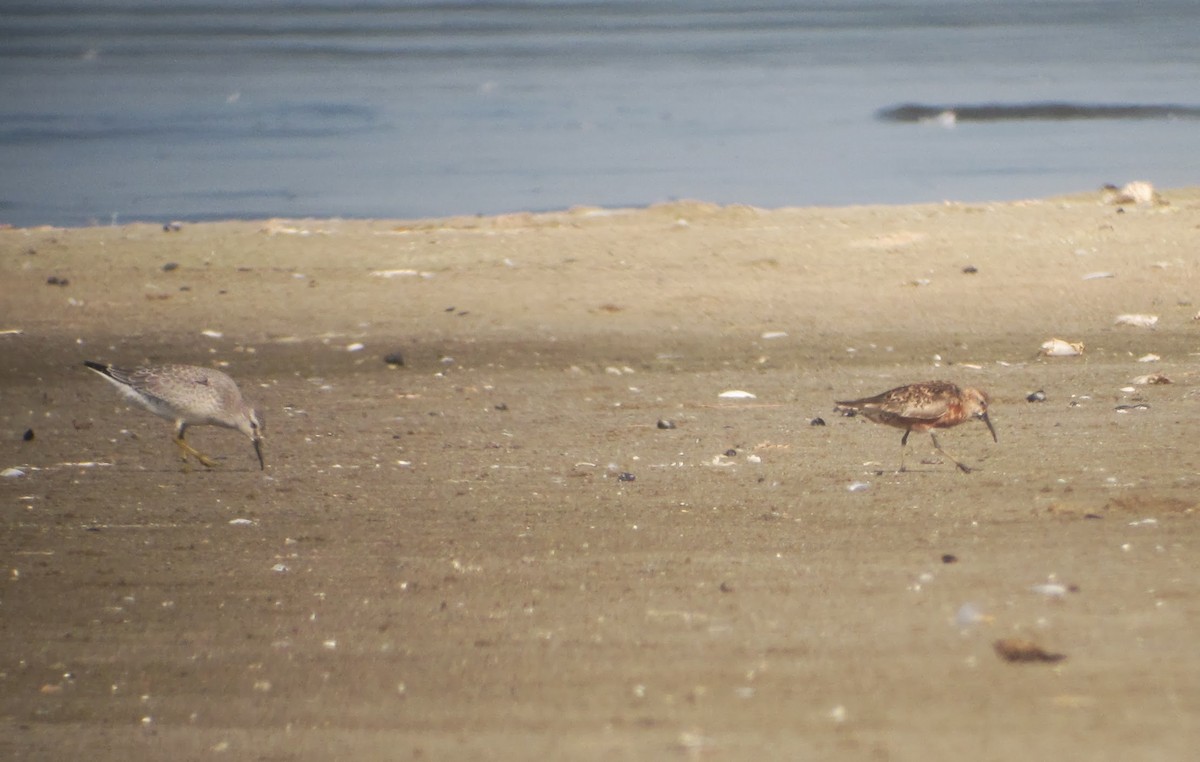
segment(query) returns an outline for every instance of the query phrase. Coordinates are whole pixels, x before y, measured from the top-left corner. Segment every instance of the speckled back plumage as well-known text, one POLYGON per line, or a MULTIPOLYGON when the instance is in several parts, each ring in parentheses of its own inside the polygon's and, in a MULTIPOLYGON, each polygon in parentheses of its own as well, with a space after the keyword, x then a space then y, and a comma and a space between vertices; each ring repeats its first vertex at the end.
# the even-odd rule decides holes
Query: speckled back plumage
POLYGON ((247 406, 235 382, 226 374, 218 370, 186 365, 165 365, 126 370, 109 366, 109 375, 127 389, 126 395, 164 417, 179 418, 192 425, 210 424, 238 429, 238 419, 245 415, 247 406))

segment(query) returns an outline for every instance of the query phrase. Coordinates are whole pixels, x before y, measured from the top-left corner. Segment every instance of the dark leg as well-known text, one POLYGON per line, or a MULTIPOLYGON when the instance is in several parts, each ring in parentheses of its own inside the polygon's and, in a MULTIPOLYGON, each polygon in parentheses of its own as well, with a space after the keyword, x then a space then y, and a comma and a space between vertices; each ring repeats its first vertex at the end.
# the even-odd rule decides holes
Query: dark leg
POLYGON ((933 444, 936 450, 944 456, 954 462, 961 471, 965 473, 970 473, 972 469, 944 450, 938 442, 932 430, 931 429, 930 433, 933 444))

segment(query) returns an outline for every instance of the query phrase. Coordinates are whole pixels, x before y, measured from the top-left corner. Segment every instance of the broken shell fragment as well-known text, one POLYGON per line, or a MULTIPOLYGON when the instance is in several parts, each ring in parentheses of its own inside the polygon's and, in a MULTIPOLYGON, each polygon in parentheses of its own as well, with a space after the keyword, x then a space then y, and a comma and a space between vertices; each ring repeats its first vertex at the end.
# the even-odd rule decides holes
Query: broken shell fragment
POLYGON ((1053 338, 1048 340, 1041 345, 1041 354, 1050 357, 1075 356, 1081 355, 1084 350, 1084 344, 1081 342, 1072 343, 1058 338, 1053 338))
POLYGON ((1114 324, 1119 325, 1139 327, 1151 327, 1155 325, 1159 319, 1157 315, 1143 314, 1121 314, 1116 317, 1114 324))
POLYGON ((1133 384, 1142 385, 1163 385, 1173 383, 1170 378, 1160 372, 1139 376, 1131 380, 1133 384))
POLYGON ((727 399, 755 399, 757 396, 752 393, 741 390, 729 390, 720 393, 717 397, 727 399))

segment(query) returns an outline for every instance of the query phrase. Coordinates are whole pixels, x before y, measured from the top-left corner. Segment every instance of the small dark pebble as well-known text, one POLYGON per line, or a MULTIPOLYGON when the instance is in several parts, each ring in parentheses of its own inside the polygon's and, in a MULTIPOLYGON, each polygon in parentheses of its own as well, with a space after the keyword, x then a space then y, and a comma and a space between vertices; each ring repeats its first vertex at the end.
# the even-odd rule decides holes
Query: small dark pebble
POLYGON ((625 482, 632 482, 636 480, 636 476, 629 472, 621 472, 618 476, 618 481, 625 482))
POLYGON ((1026 398, 1027 402, 1036 403, 1046 401, 1046 394, 1042 389, 1029 394, 1026 398))
POLYGON ((826 426, 826 422, 821 417, 816 417, 810 421, 810 426, 826 426))
POLYGON ((728 593, 733 592, 734 588, 727 581, 723 581, 720 585, 719 590, 724 593, 728 593))
POLYGON ((509 409, 506 403, 502 402, 494 405, 494 409, 498 411, 508 411, 509 409))
POLYGON ((182 228, 182 223, 175 221, 174 221, 163 224, 163 232, 179 232, 182 228))
POLYGON ((449 313, 450 312, 454 312, 456 309, 456 307, 452 306, 444 308, 444 311, 449 313))
POLYGON ((843 408, 839 411, 843 417, 854 417, 857 415, 857 411, 853 409, 847 408, 843 408))
POLYGON ((665 419, 659 419, 656 424, 658 429, 676 429, 676 424, 674 421, 665 419))
POLYGON ((944 564, 949 564, 956 563, 958 560, 957 556, 953 554, 943 554, 941 559, 944 564))
POLYGON ((163 264, 161 269, 165 272, 170 272, 175 270, 179 267, 178 263, 174 262, 168 262, 163 264))
POLYGON ((1114 410, 1121 411, 1133 411, 1150 410, 1150 405, 1143 403, 1137 404, 1125 404, 1116 406, 1114 410))
POLYGON ((47 285, 67 286, 69 284, 69 280, 65 277, 61 278, 57 276, 49 276, 46 281, 47 285))
POLYGON ((1116 213, 1117 214, 1125 214, 1125 212, 1124 208, 1117 208, 1116 213))
POLYGON ((974 274, 978 273, 978 268, 973 265, 969 265, 962 268, 962 272, 965 274, 974 274))
POLYGON ((1083 518, 1086 519, 1096 520, 1097 519, 1103 519, 1103 516, 1098 514, 1092 513, 1086 513, 1083 518))
POLYGON ((405 363, 402 354, 398 352, 394 352, 384 356, 384 362, 389 365, 404 366, 405 363))
POLYGON ((179 290, 182 292, 187 292, 191 291, 191 287, 186 285, 182 285, 184 286, 180 286, 179 290))
POLYGON ((32 441, 35 437, 34 430, 31 428, 25 431, 23 435, 23 441, 27 442, 32 441))
POLYGON ((732 448, 725 451, 725 456, 730 457, 736 457, 738 453, 737 453, 736 449, 732 449, 732 448))

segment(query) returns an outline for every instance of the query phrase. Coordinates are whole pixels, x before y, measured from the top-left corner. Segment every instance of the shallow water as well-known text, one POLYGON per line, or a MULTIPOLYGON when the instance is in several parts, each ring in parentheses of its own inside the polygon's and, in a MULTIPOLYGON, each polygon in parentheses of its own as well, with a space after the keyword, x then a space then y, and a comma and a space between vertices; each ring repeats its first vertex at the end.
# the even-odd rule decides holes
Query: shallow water
POLYGON ((1173 0, 1136 8, 1126 3, 1042 2, 764 2, 737 11, 722 3, 642 2, 583 3, 311 2, 294 9, 275 2, 196 2, 181 6, 111 0, 86 4, 63 2, 8 4, 0 15, 0 169, 9 180, 0 196, 0 220, 20 224, 274 216, 412 217, 561 208, 581 204, 625 206, 685 197, 771 206, 1005 199, 1071 192, 1138 178, 1166 186, 1200 183, 1200 123, 1190 119, 1006 120, 945 126, 881 121, 878 111, 901 104, 1198 104, 1200 3, 1173 0))

